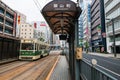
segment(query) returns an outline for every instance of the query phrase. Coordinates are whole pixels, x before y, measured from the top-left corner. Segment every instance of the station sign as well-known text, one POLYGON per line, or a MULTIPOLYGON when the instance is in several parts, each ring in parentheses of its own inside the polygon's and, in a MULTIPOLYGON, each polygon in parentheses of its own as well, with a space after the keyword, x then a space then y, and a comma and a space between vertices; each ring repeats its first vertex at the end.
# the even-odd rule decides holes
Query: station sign
POLYGON ((64 4, 61 3, 61 4, 54 3, 56 4, 53 4, 53 8, 56 10, 69 10, 71 8, 71 4, 67 3, 69 4, 65 3, 67 4, 62 3, 64 4))

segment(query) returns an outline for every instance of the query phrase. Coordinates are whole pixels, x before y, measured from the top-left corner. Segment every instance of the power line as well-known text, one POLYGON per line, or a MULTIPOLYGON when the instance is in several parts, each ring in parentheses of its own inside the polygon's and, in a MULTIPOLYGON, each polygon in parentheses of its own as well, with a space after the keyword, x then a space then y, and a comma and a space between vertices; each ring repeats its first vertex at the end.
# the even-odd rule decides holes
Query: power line
POLYGON ((42 7, 39 2, 40 1, 36 0, 40 8, 42 8, 42 7))
POLYGON ((40 6, 38 6, 37 2, 34 0, 33 0, 39 11, 40 10, 41 10, 40 6))

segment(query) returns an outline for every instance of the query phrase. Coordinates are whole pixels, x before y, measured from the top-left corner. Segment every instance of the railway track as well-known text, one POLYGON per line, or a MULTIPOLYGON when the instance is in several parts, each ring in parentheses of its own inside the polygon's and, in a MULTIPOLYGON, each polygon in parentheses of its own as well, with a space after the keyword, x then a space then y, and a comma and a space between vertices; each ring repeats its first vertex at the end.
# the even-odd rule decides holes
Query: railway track
POLYGON ((7 63, 9 64, 0 65, 0 74, 4 73, 16 67, 23 65, 30 62, 26 61, 23 62, 19 61, 14 61, 16 62, 7 63))
POLYGON ((58 57, 58 55, 51 55, 46 57, 45 57, 39 60, 30 62, 31 61, 25 62, 27 61, 23 62, 25 61, 19 62, 21 61, 15 62, 13 64, 11 63, 4 65, 0 66, 0 80, 45 80, 49 72, 56 61, 58 57))

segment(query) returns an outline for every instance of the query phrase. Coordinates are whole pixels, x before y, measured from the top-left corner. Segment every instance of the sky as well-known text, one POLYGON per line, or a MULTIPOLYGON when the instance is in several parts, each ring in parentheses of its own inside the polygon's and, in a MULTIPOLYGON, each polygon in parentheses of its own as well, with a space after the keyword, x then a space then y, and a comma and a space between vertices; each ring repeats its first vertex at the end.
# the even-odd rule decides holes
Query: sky
MULTIPOLYGON (((22 13, 26 15, 27 17, 27 22, 38 21, 44 21, 44 19, 41 14, 40 11, 47 3, 51 1, 52 0, 1 0, 11 8, 14 10, 18 10, 17 11, 22 13), (36 6, 35 1, 39 6, 40 4, 39 8, 36 6)), ((77 1, 75 0, 74 0, 72 1, 77 1)))

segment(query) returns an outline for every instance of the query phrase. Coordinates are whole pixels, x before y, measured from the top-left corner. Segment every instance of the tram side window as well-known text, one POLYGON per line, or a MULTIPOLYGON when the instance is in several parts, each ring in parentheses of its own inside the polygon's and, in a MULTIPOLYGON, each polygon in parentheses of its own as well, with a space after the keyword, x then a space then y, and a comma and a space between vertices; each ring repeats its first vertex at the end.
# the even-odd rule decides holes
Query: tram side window
POLYGON ((20 49, 25 50, 33 50, 34 49, 34 45, 31 43, 22 43, 22 48, 20 49))
POLYGON ((42 45, 42 49, 45 49, 47 47, 44 45, 42 45))

